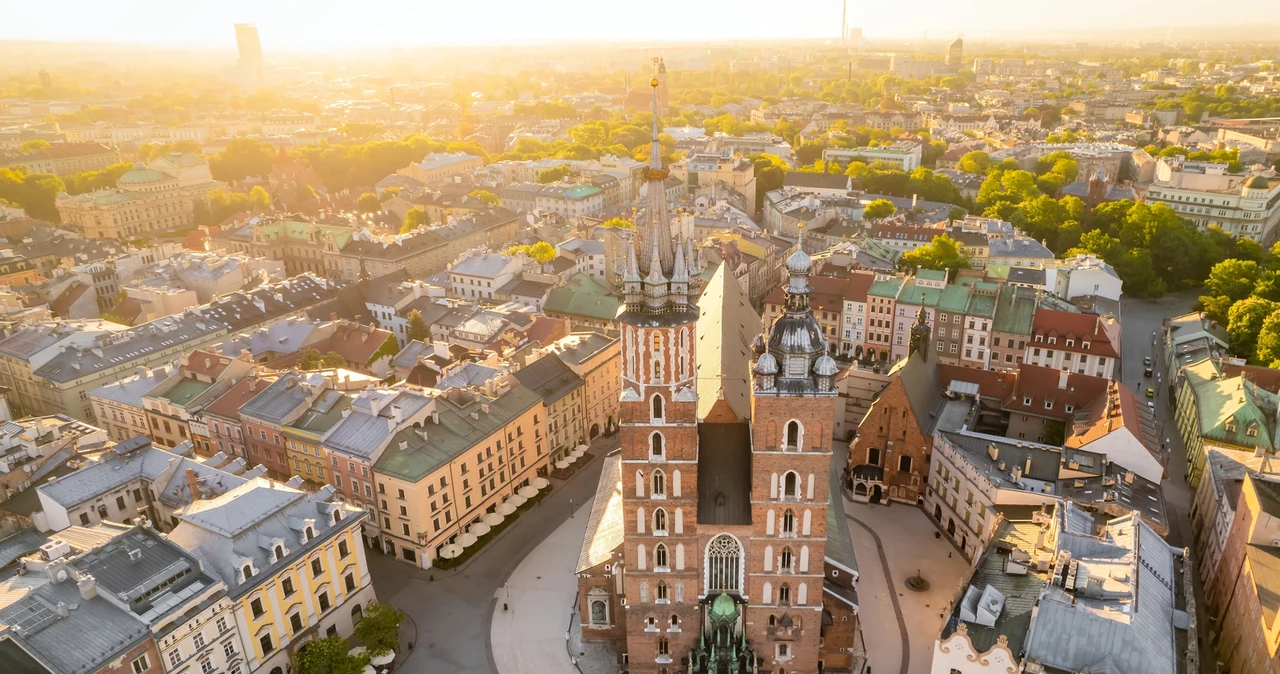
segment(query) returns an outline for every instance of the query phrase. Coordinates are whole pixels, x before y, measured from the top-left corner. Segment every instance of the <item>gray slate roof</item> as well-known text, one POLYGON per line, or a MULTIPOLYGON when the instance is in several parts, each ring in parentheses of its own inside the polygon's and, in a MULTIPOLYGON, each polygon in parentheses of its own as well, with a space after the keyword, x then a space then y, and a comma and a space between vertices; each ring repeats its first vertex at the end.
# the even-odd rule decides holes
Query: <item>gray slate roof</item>
POLYGON ((524 385, 542 396, 545 404, 549 407, 569 393, 583 385, 584 380, 556 355, 546 355, 514 373, 515 377, 524 385))
POLYGON ((269 386, 241 406, 240 416, 275 425, 281 425, 300 407, 307 404, 310 393, 324 385, 324 376, 319 373, 300 373, 291 371, 281 376, 269 386))
POLYGON ((139 408, 143 407, 142 396, 170 376, 173 372, 170 368, 162 366, 154 369, 147 373, 142 373, 90 390, 88 395, 139 408))

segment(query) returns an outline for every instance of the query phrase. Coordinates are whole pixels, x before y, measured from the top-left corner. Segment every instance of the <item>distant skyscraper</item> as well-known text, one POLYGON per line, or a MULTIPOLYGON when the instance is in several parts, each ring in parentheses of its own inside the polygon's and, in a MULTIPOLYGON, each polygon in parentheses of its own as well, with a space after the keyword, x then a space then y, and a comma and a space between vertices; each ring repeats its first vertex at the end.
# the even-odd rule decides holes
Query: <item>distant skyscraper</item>
POLYGON ((946 64, 949 70, 956 71, 962 67, 963 49, 963 40, 958 37, 949 44, 946 59, 946 64))
POLYGON ((244 81, 248 84, 259 86, 263 83, 263 76, 264 60, 257 27, 251 24, 235 24, 235 29, 239 56, 238 65, 244 81))

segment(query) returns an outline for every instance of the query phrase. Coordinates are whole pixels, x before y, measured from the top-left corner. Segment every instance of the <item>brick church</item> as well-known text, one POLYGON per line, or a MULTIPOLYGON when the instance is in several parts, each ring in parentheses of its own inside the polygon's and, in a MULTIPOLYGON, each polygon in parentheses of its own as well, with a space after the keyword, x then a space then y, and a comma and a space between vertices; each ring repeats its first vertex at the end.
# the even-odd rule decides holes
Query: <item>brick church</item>
POLYGON ((832 462, 837 367, 809 304, 811 260, 800 248, 786 261, 785 309, 762 336, 759 321, 734 278, 720 267, 703 289, 702 270, 692 242, 673 234, 662 185, 667 176, 660 159, 655 115, 645 209, 636 226, 621 273, 626 303, 618 316, 622 335, 621 449, 606 457, 578 565, 579 611, 584 639, 612 641, 629 673, 850 672, 860 660, 856 590, 857 565, 832 462))

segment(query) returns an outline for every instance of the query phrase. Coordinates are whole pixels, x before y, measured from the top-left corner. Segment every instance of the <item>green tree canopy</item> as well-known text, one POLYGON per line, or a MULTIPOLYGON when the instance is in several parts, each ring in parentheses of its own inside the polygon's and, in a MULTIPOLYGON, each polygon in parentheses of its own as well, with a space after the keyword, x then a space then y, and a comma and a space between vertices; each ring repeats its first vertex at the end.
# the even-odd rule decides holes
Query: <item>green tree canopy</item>
POLYGON ((890 201, 886 199, 877 199, 870 202, 865 208, 863 218, 869 220, 885 218, 893 216, 896 212, 896 206, 890 201))
POLYGON ((466 195, 478 199, 486 205, 497 206, 501 204, 501 200, 497 195, 490 191, 482 189, 474 189, 466 195))
POLYGON ((249 138, 242 137, 231 140, 224 151, 209 158, 210 171, 216 180, 234 182, 250 177, 264 177, 270 172, 277 153, 271 145, 249 138))
POLYGON ((377 195, 371 192, 364 192, 356 199, 356 210, 362 213, 374 213, 381 210, 381 203, 378 199, 377 195))
POLYGON ((38 150, 51 148, 52 146, 47 140, 39 139, 34 139, 21 143, 18 149, 18 152, 24 154, 34 152, 38 150))
POLYGON ((1270 300, 1256 297, 1249 297, 1232 305, 1228 311, 1227 331, 1229 335, 1232 353, 1256 361, 1258 339, 1268 317, 1277 311, 1280 305, 1270 300))
POLYGON ((974 150, 963 155, 957 163, 956 169, 963 172, 978 174, 985 174, 992 164, 992 161, 988 153, 978 150, 974 150))
POLYGON ((538 172, 536 177, 538 184, 548 184, 556 182, 570 176, 573 172, 571 167, 566 164, 544 169, 538 172))
POLYGON ((260 185, 255 185, 249 193, 249 198, 251 202, 260 208, 265 208, 271 205, 271 199, 269 193, 260 185))
POLYGON ((529 257, 543 264, 551 261, 556 258, 557 252, 551 244, 545 241, 539 241, 529 247, 528 253, 529 257))
POLYGON ((413 207, 407 211, 401 228, 400 233, 407 233, 420 227, 431 224, 430 216, 422 207, 413 207))
POLYGON ((363 611, 363 617, 355 628, 356 637, 366 646, 368 654, 375 657, 383 655, 392 651, 399 646, 398 629, 404 617, 403 612, 388 603, 375 600, 366 605, 363 611))
POLYGON ((298 674, 360 674, 370 658, 368 654, 358 657, 349 655, 350 645, 343 639, 337 636, 311 640, 294 652, 294 671, 298 674))
POLYGON ((949 272, 949 278, 955 278, 956 273, 960 270, 969 268, 969 260, 960 250, 957 242, 945 233, 935 236, 929 245, 919 247, 903 254, 898 261, 898 269, 913 273, 920 269, 945 270, 949 272))
POLYGON ((430 330, 420 312, 416 308, 410 312, 408 319, 408 325, 406 334, 406 338, 410 341, 423 340, 428 340, 430 336, 430 330))

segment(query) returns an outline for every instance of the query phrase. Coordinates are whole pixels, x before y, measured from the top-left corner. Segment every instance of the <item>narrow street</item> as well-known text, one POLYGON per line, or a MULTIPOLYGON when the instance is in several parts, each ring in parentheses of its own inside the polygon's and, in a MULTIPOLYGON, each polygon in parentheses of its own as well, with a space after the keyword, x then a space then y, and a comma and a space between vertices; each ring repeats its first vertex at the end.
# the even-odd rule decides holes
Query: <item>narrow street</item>
POLYGON ((370 570, 379 599, 390 602, 405 611, 413 619, 417 635, 412 652, 398 671, 407 674, 496 674, 498 670, 493 660, 490 641, 493 610, 504 585, 520 563, 569 518, 571 510, 576 510, 593 498, 603 463, 601 457, 619 445, 616 437, 600 438, 592 443, 592 460, 535 506, 524 513, 520 519, 460 568, 451 570, 418 569, 372 550, 368 555, 370 570))
MULTIPOLYGON (((1162 321, 1191 311, 1198 298, 1198 291, 1188 291, 1170 295, 1155 301, 1128 299, 1122 301, 1122 328, 1121 379, 1144 402, 1146 387, 1154 388, 1155 418, 1161 439, 1167 438, 1170 446, 1165 480, 1161 483, 1169 528, 1168 542, 1177 547, 1193 548, 1190 513, 1194 492, 1186 480, 1187 470, 1186 451, 1175 423, 1169 385, 1171 373, 1165 371, 1162 344, 1162 321), (1153 358, 1153 377, 1145 378, 1143 357, 1153 358)), ((1199 642, 1201 673, 1209 674, 1215 671, 1215 660, 1205 632, 1206 623, 1201 615, 1199 642)), ((1196 578, 1197 605, 1201 605, 1200 582, 1196 578)))

